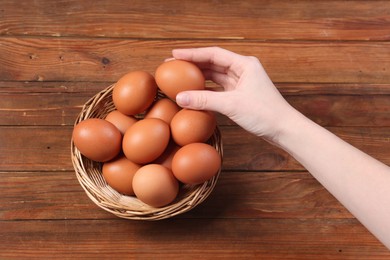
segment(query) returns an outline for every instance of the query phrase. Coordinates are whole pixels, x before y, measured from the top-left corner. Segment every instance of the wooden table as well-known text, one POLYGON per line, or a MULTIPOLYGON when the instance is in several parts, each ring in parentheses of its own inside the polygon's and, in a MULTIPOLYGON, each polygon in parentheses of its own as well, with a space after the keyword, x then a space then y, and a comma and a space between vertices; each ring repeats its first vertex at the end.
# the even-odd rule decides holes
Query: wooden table
POLYGON ((82 106, 89 98, 115 81, 126 72, 141 69, 154 73, 155 68, 170 55, 171 49, 183 47, 220 46, 242 54, 258 56, 277 87, 290 103, 309 117, 359 148, 390 165, 390 1, 104 1, 24 1, 0 0, 0 259, 58 258, 62 259, 91 258, 124 259, 128 258, 167 259, 213 259, 217 258, 302 259, 390 259, 390 252, 375 238, 298 163, 287 154, 246 132, 223 116, 217 115, 224 141, 224 160, 222 173, 214 191, 204 203, 189 212, 167 220, 147 222, 121 219, 99 208, 88 198, 76 179, 70 157, 70 140, 73 123, 82 106))

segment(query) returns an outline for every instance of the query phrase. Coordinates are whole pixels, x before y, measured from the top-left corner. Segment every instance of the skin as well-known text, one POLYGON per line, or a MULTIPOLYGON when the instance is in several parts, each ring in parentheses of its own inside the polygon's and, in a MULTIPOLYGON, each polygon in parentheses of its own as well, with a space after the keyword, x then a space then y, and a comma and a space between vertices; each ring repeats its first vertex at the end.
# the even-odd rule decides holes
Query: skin
POLYGON ((189 49, 176 49, 172 51, 173 58, 185 60, 192 62, 202 69, 206 79, 211 80, 223 87, 224 91, 187 91, 179 93, 176 98, 178 105, 185 108, 214 111, 226 115, 246 130, 285 150, 297 160, 375 236, 390 250, 390 167, 375 159, 354 147, 327 130, 313 122, 287 103, 268 76, 258 59, 254 57, 240 55, 227 50, 216 47, 189 49))

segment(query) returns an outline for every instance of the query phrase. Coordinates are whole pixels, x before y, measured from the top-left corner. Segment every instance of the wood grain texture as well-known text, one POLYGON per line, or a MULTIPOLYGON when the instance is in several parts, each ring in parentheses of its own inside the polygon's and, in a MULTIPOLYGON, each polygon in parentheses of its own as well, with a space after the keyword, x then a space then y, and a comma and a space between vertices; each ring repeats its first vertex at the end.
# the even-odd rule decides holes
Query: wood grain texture
MULTIPOLYGON (((302 166, 296 162, 293 158, 283 151, 252 135, 241 129, 227 127, 222 129, 223 140, 224 144, 224 160, 223 165, 224 169, 233 170, 288 170, 286 171, 303 170, 302 166)), ((386 127, 350 127, 328 127, 327 129, 346 141, 367 153, 389 165, 390 163, 390 158, 388 155, 388 145, 390 141, 389 136, 390 130, 386 127)))
POLYGON ((106 255, 112 258, 125 258, 129 257, 151 259, 157 258, 170 259, 196 258, 209 259, 223 258, 242 259, 255 259, 261 257, 268 259, 314 259, 326 255, 328 259, 365 259, 369 258, 386 259, 390 257, 390 252, 369 235, 364 227, 357 225, 356 220, 342 219, 330 221, 319 219, 231 219, 227 220, 213 219, 172 219, 159 222, 141 222, 116 219, 108 220, 19 221, 15 222, 1 221, 0 246, 1 253, 4 258, 10 258, 16 255, 26 258, 35 257, 40 258, 44 257, 49 258, 58 257, 62 259, 87 258, 99 258, 106 255))
POLYGON ((114 82, 121 76, 129 71, 138 70, 144 70, 154 74, 155 69, 167 58, 171 56, 171 50, 176 48, 200 47, 217 45, 245 55, 258 56, 273 81, 280 83, 289 83, 293 82, 304 83, 357 83, 388 84, 390 80, 390 42, 355 42, 351 43, 339 42, 300 42, 222 41, 146 40, 104 39, 62 38, 0 37, 0 44, 2 51, 0 55, 0 79, 7 81, 108 81, 114 82))
POLYGON ((148 5, 143 1, 117 1, 113 2, 79 1, 23 1, 16 6, 12 0, 3 0, 0 12, 0 35, 22 35, 63 37, 65 36, 102 37, 118 38, 122 37, 137 38, 212 39, 234 39, 249 40, 253 39, 314 40, 389 40, 390 22, 388 13, 390 9, 390 3, 386 1, 291 1, 186 1, 171 0, 163 2, 156 0, 148 1, 148 5))
MULTIPOLYGON (((333 219, 348 218, 353 219, 349 212, 343 207, 307 172, 233 172, 223 171, 212 194, 205 202, 189 212, 178 216, 175 218, 208 218, 219 219, 242 218, 248 219, 263 218, 305 218, 309 219, 314 218, 333 219)), ((75 173, 70 171, 62 172, 46 172, 38 174, 34 172, 0 172, 1 179, 0 186, 3 193, 0 199, 0 220, 25 220, 32 219, 36 220, 65 219, 116 219, 117 217, 99 208, 91 202, 78 182, 75 173)))
MULTIPOLYGON (((74 170, 71 163, 70 144, 71 140, 72 126, 33 126, 17 127, 5 126, 0 128, 0 145, 5 152, 0 154, 0 171, 65 171, 74 170)), ((221 127, 224 150, 224 155, 223 170, 254 170, 258 171, 277 170, 290 171, 303 170, 302 166, 286 153, 238 127, 221 127)), ((348 142, 377 158, 385 163, 390 164, 390 159, 386 145, 390 143, 390 132, 388 127, 360 127, 346 128, 330 127, 328 129, 348 142)))
POLYGON ((224 116, 218 115, 224 146, 223 171, 211 196, 195 209, 171 219, 155 222, 132 221, 120 219, 96 206, 87 196, 78 182, 71 163, 70 140, 73 123, 83 104, 96 93, 113 83, 126 72, 141 69, 153 73, 174 48, 210 46, 220 46, 245 55, 257 56, 280 91, 293 106, 313 120, 365 152, 390 166, 390 1, 337 0, 315 1, 308 0, 288 1, 249 0, 241 1, 224 1, 128 0, 108 1, 44 0, 24 1, 1 0, 0 8, 0 259, 77 259, 82 258, 129 259, 390 259, 390 252, 375 238, 325 189, 296 161, 285 152, 246 132, 224 116))
MULTIPOLYGON (((365 83, 323 83, 319 82, 315 83, 280 83, 276 82, 275 84, 279 90, 284 96, 293 95, 376 95, 390 95, 390 83, 379 84, 365 83)), ((45 81, 0 81, 0 93, 22 93, 26 94, 37 93, 79 93, 88 97, 92 96, 106 87, 114 83, 116 81, 103 81, 99 82, 91 81, 84 82, 76 81, 45 81)), ((206 84, 210 87, 214 87, 216 85, 207 80, 206 84)))
MULTIPOLYGON (((319 124, 325 126, 390 126, 390 88, 385 85, 375 85, 371 86, 363 85, 352 85, 304 84, 291 85, 281 84, 278 88, 290 103, 301 112, 319 124), (368 89, 366 93, 359 90, 364 88, 368 89)), ((29 125, 73 125, 76 117, 80 113, 82 105, 94 95, 113 83, 95 82, 27 82, 0 82, 0 116, 2 120, 2 125, 18 126, 29 125)), ((233 125, 235 124, 224 116, 218 115, 218 125, 233 125)))

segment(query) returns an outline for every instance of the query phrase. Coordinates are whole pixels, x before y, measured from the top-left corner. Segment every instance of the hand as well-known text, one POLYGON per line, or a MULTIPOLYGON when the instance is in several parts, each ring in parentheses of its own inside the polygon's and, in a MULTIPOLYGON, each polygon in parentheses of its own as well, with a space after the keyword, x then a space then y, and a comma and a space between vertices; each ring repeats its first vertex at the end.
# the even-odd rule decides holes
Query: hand
POLYGON ((227 116, 239 125, 248 131, 256 135, 264 137, 271 141, 277 136, 282 127, 281 121, 288 116, 289 112, 294 110, 284 99, 280 94, 268 76, 258 59, 254 57, 240 55, 227 50, 216 47, 206 47, 208 48, 186 49, 175 49, 172 53, 174 58, 185 60, 195 63, 203 72, 206 79, 214 82, 223 87, 224 91, 220 92, 207 90, 203 91, 187 91, 179 93, 176 98, 177 102, 181 107, 200 110, 209 110, 221 113, 227 116))
POLYGON ((213 48, 185 49, 173 50, 173 58, 187 60, 198 65, 203 71, 205 78, 213 81, 223 87, 224 91, 220 92, 210 91, 188 91, 177 94, 176 100, 179 105, 186 108, 210 110, 222 113, 250 132, 262 137, 286 151, 290 154, 299 162, 330 192, 381 241, 390 249, 390 167, 378 161, 352 146, 304 116, 293 108, 285 101, 271 81, 257 58, 242 56, 220 48, 213 48))

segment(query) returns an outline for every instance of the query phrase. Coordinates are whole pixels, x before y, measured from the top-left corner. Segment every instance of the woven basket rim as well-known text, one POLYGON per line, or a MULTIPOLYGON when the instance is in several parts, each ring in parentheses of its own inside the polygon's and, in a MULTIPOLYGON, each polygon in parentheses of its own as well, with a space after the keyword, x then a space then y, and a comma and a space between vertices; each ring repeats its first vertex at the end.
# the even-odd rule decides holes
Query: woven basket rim
MULTIPOLYGON (((170 204, 164 207, 156 208, 150 206, 142 202, 134 196, 129 196, 118 193, 107 184, 101 172, 102 163, 95 162, 83 156, 74 144, 73 139, 71 139, 71 158, 77 179, 87 195, 97 206, 121 218, 137 220, 157 220, 169 218, 183 213, 192 209, 204 201, 210 195, 214 188, 221 172, 221 167, 218 171, 210 180, 198 185, 185 185, 181 186, 178 197, 170 204)), ((106 114, 115 109, 112 100, 112 90, 116 84, 112 84, 99 92, 89 99, 83 106, 75 121, 74 126, 78 123, 89 118, 104 118, 106 114)), ((221 160, 223 159, 223 145, 220 131, 218 125, 208 143, 216 149, 220 156, 221 160)), ((155 99, 166 98, 164 94, 159 91, 155 99)), ((143 114, 138 114, 136 118, 143 118, 143 114)))

